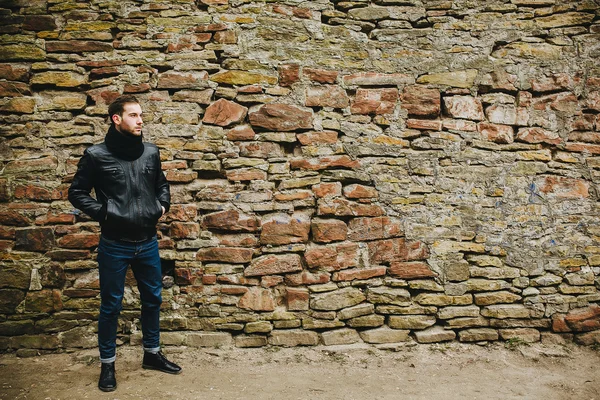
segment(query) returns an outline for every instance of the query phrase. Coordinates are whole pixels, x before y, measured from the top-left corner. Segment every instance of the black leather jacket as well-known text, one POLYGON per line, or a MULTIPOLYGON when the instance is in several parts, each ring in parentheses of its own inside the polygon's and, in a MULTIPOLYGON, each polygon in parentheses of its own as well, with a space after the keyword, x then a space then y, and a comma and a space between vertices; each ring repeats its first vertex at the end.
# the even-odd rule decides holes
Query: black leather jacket
POLYGON ((68 199, 76 207, 100 223, 103 236, 107 238, 135 242, 149 239, 156 235, 156 225, 162 214, 162 205, 168 211, 170 204, 170 196, 169 185, 161 169, 160 155, 157 146, 145 142, 143 154, 137 159, 132 161, 119 159, 109 151, 105 143, 88 147, 79 162, 77 171, 68 192, 68 199), (94 188, 96 199, 89 194, 94 188))

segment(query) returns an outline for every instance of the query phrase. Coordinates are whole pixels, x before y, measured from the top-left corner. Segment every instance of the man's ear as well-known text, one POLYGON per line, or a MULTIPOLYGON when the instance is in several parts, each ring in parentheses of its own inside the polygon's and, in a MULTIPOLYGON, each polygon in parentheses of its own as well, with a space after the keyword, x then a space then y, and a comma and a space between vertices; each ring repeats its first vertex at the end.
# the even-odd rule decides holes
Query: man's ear
POLYGON ((112 122, 116 124, 119 124, 121 119, 119 115, 117 114, 113 114, 112 117, 112 122))

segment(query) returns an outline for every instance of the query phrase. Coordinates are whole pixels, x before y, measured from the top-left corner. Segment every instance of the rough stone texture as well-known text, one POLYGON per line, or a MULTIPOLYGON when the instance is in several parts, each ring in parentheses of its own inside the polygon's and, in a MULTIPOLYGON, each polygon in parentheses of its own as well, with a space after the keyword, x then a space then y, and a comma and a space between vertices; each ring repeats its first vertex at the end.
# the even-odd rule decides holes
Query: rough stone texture
MULTIPOLYGON (((310 345, 351 342, 392 343, 416 338, 416 342, 512 340, 534 341, 556 333, 585 344, 597 343, 600 326, 600 115, 600 69, 598 65, 598 1, 562 2, 543 0, 446 2, 406 1, 307 2, 302 8, 283 1, 167 0, 160 2, 37 2, 32 8, 19 1, 0 6, 8 30, 0 40, 0 134, 2 138, 0 185, 0 330, 4 350, 51 349, 91 346, 98 310, 97 249, 99 234, 98 224, 72 209, 65 196, 83 149, 104 139, 107 105, 121 93, 137 94, 144 109, 144 137, 161 148, 162 166, 172 189, 172 207, 158 225, 165 286, 163 312, 166 345, 221 346, 310 345)), ((139 314, 124 312, 119 334, 139 342, 139 314)), ((136 293, 134 277, 127 277, 128 293, 136 293)))

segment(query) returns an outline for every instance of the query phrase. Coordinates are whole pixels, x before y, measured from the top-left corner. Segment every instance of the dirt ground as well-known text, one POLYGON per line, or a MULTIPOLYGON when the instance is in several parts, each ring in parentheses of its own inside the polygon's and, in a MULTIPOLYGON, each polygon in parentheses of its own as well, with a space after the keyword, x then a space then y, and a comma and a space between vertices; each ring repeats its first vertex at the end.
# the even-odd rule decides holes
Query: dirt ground
POLYGON ((72 353, 50 354, 29 358, 19 358, 12 354, 0 355, 0 399, 69 400, 87 399, 114 400, 149 399, 187 400, 202 399, 276 399, 287 400, 306 399, 343 400, 386 399, 552 399, 600 400, 600 350, 569 345, 508 345, 500 343, 484 346, 449 343, 428 345, 404 345, 381 349, 364 345, 304 348, 214 349, 180 348, 169 347, 164 350, 168 357, 182 366, 183 372, 176 376, 142 369, 140 349, 126 346, 119 348, 116 367, 118 384, 116 392, 104 393, 97 389, 99 364, 96 350, 83 350, 72 353))

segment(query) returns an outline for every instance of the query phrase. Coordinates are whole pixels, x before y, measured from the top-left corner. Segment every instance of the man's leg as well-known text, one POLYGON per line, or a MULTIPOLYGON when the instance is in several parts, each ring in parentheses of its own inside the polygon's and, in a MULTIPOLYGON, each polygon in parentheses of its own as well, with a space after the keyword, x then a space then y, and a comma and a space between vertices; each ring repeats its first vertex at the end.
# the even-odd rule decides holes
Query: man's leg
POLYGON ((137 246, 135 259, 132 263, 132 267, 139 289, 142 306, 141 318, 144 352, 143 368, 157 369, 169 373, 179 373, 182 369, 173 363, 169 362, 160 351, 160 307, 162 303, 162 273, 157 241, 155 237, 154 239, 137 246))
POLYGON ((122 300, 124 292, 124 284, 127 270, 133 251, 126 246, 117 242, 107 240, 101 237, 98 249, 98 259, 100 283, 101 303, 98 324, 98 341, 102 366, 101 374, 99 382, 99 388, 104 391, 111 391, 116 389, 116 380, 114 372, 114 364, 116 357, 116 341, 118 317, 122 308, 122 300))

